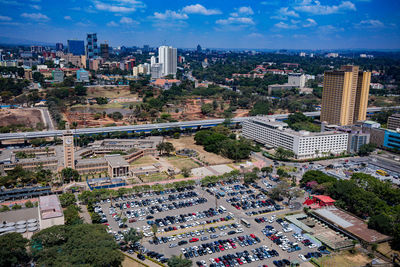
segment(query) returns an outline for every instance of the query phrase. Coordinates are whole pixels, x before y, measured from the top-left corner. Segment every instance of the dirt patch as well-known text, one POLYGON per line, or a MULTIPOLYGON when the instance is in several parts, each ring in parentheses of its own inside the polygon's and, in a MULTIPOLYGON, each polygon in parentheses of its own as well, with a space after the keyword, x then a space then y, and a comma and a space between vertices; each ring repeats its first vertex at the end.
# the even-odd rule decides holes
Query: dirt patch
POLYGON ((216 154, 205 151, 202 146, 197 145, 196 146, 193 135, 189 137, 182 137, 179 139, 168 139, 167 141, 172 143, 174 146, 176 150, 181 150, 179 149, 187 148, 196 150, 199 154, 199 159, 203 161, 203 162, 207 162, 209 165, 226 164, 232 163, 233 161, 231 160, 216 154))
POLYGON ((336 266, 347 267, 360 266, 364 266, 371 261, 368 257, 369 256, 359 253, 354 255, 348 252, 342 252, 332 256, 324 257, 317 260, 322 266, 336 266))
POLYGON ((37 109, 0 109, 0 126, 8 126, 14 124, 14 125, 18 124, 23 125, 26 127, 36 128, 36 127, 38 123, 42 123, 44 125, 42 120, 41 111, 37 109))
POLYGON ((97 86, 95 87, 89 87, 87 90, 87 94, 88 98, 104 97, 111 98, 127 97, 131 97, 136 96, 130 92, 129 86, 116 86, 112 87, 108 86, 97 86))

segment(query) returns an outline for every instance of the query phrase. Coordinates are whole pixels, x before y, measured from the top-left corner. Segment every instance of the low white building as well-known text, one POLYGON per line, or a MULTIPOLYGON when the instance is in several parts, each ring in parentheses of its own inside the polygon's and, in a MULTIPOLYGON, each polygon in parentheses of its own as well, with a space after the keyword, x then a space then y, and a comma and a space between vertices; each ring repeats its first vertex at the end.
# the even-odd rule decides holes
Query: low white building
POLYGON ((281 147, 294 153, 296 158, 301 159, 313 158, 333 154, 337 155, 347 151, 348 139, 348 133, 331 131, 327 132, 312 133, 307 131, 301 131, 297 132, 289 129, 288 124, 263 117, 257 117, 245 121, 243 125, 243 135, 244 137, 265 145, 277 148, 281 147))
POLYGON ((49 195, 47 196, 43 196, 39 197, 39 203, 38 207, 39 219, 40 229, 42 230, 51 227, 55 225, 63 225, 64 223, 64 216, 59 199, 57 195, 49 195))

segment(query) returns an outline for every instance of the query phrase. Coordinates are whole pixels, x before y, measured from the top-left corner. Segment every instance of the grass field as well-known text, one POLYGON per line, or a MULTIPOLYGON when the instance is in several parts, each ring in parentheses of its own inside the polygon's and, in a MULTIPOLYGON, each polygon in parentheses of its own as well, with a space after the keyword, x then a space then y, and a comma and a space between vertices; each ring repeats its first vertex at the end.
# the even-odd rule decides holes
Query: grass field
POLYGON ((140 176, 140 179, 144 182, 153 182, 167 180, 168 178, 168 176, 164 173, 155 173, 147 176, 145 175, 140 176))
POLYGON ((368 257, 369 256, 360 253, 354 254, 354 255, 346 251, 347 252, 343 252, 333 255, 332 257, 330 256, 323 257, 316 260, 321 266, 334 266, 349 267, 360 266, 364 266, 371 261, 368 257))
POLYGON ((149 156, 146 156, 142 157, 137 160, 130 163, 131 166, 149 165, 151 165, 157 162, 153 157, 149 156))
POLYGON ((179 169, 181 169, 185 168, 190 169, 199 167, 199 164, 191 159, 190 158, 173 156, 174 157, 170 157, 166 158, 167 161, 175 167, 179 169))

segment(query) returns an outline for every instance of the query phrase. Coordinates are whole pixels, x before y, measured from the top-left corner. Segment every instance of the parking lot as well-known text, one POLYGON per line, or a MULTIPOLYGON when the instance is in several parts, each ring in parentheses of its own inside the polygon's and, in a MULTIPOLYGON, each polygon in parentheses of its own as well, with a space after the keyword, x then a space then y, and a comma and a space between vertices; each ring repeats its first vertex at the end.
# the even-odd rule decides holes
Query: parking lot
POLYGON ((272 201, 259 190, 268 190, 265 185, 257 186, 244 185, 238 181, 213 184, 203 188, 198 186, 175 190, 137 194, 101 201, 95 209, 109 226, 109 231, 118 241, 123 238, 122 233, 130 228, 134 228, 143 233, 144 237, 142 241, 142 253, 164 262, 173 255, 181 255, 192 260, 195 266, 236 266, 244 264, 251 266, 282 266, 291 261, 303 262, 299 254, 306 255, 310 252, 317 253, 317 248, 310 243, 303 244, 294 234, 289 227, 277 218, 289 211, 282 204, 272 201), (153 236, 153 231, 157 231, 155 239, 153 236))

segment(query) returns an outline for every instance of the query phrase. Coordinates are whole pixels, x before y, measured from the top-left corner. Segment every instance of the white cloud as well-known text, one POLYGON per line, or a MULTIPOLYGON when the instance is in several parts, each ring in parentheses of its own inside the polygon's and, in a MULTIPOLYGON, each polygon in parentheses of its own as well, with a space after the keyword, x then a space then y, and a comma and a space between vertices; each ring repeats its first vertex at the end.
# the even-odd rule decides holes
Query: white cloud
POLYGON ((338 28, 332 25, 322 25, 324 26, 319 26, 318 29, 318 33, 323 34, 321 35, 325 35, 332 34, 332 33, 344 31, 344 29, 342 28, 338 28))
POLYGON ((13 19, 11 17, 5 16, 0 15, 0 21, 10 21, 13 19))
POLYGON ((154 18, 162 20, 171 19, 177 19, 179 20, 184 19, 188 19, 188 18, 187 14, 181 13, 179 13, 175 11, 170 10, 166 10, 164 13, 156 12, 154 12, 154 18))
POLYGON ((246 36, 249 36, 247 37, 254 38, 260 38, 264 37, 262 34, 258 33, 252 33, 246 36))
POLYGON ((38 10, 41 10, 41 6, 37 5, 31 5, 30 4, 31 8, 38 10))
POLYGON ((309 18, 307 19, 306 20, 306 21, 303 25, 303 27, 312 27, 317 25, 317 22, 313 19, 309 18))
POLYGON ((253 15, 254 13, 254 12, 251 7, 247 7, 243 6, 245 7, 235 8, 236 12, 234 12, 229 15, 232 17, 237 17, 253 15))
POLYGON ((67 20, 72 20, 71 16, 64 16, 64 19, 67 20))
POLYGON ((233 24, 240 25, 253 25, 255 24, 252 18, 244 17, 230 17, 226 19, 221 19, 216 21, 217 24, 224 25, 229 25, 233 24))
POLYGON ((51 19, 48 16, 41 13, 22 13, 21 16, 22 17, 34 20, 41 21, 47 21, 51 19))
POLYGON ((356 24, 356 27, 361 28, 381 28, 385 26, 384 23, 383 23, 379 20, 369 19, 371 20, 362 20, 360 23, 356 24))
POLYGON ((138 24, 138 22, 128 17, 123 17, 120 19, 120 23, 123 24, 138 24))
POLYGON ((93 0, 96 9, 102 11, 107 11, 117 13, 128 13, 136 11, 137 8, 144 8, 145 4, 140 1, 132 0, 93 0))
POLYGON ((238 10, 239 13, 245 15, 253 15, 254 13, 254 12, 250 6, 247 7, 245 6, 241 7, 238 10))
POLYGON ((299 16, 299 14, 292 10, 288 10, 290 9, 287 7, 283 7, 278 10, 277 9, 276 15, 270 17, 273 19, 283 20, 287 20, 289 16, 290 17, 294 17, 298 18, 299 16))
POLYGON ((286 22, 281 22, 277 23, 274 25, 276 28, 285 29, 297 29, 298 27, 297 25, 285 23, 286 22))
POLYGON ((351 10, 355 11, 356 9, 355 5, 352 2, 348 1, 343 1, 338 5, 334 5, 330 6, 326 5, 321 5, 320 1, 314 0, 305 0, 298 6, 293 7, 298 11, 300 11, 314 14, 319 15, 324 15, 338 13, 345 11, 351 10))
POLYGON ((208 15, 212 15, 221 14, 221 11, 220 11, 216 9, 208 9, 203 6, 200 4, 193 4, 195 5, 191 5, 185 6, 182 10, 183 12, 189 14, 197 14, 208 15))
POLYGON ((107 23, 107 26, 112 27, 116 27, 119 25, 115 22, 113 21, 109 21, 111 22, 107 23))

